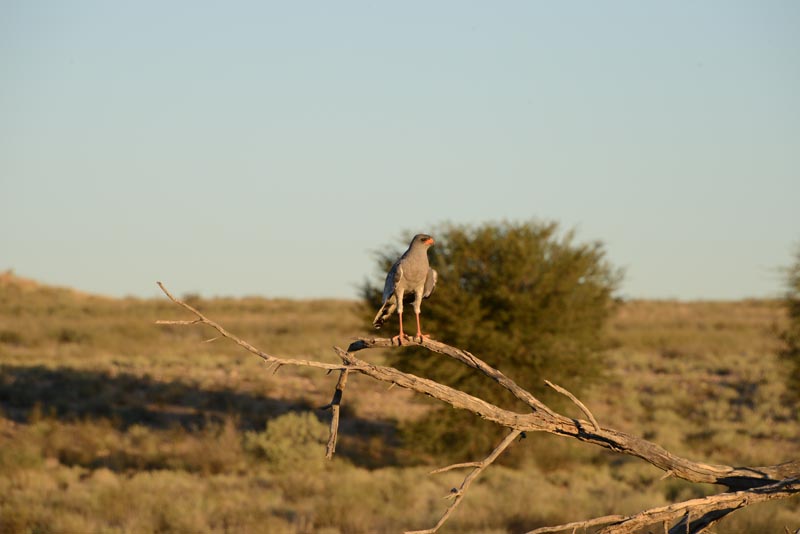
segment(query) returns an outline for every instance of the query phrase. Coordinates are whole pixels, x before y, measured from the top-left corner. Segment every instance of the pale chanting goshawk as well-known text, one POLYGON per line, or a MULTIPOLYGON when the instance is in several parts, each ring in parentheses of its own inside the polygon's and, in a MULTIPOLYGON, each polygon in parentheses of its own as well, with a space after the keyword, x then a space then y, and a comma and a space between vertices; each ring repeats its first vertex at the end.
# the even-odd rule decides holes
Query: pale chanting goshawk
POLYGON ((396 309, 399 317, 399 335, 392 338, 402 345, 404 337, 402 316, 403 310, 403 304, 411 302, 413 297, 413 307, 416 315, 417 331, 417 337, 421 340, 427 336, 422 333, 420 323, 421 302, 424 298, 428 298, 434 290, 438 276, 436 271, 429 266, 427 251, 434 243, 434 239, 428 234, 417 234, 412 240, 408 248, 403 254, 393 265, 387 274, 384 287, 382 305, 375 317, 372 324, 378 330, 396 309))

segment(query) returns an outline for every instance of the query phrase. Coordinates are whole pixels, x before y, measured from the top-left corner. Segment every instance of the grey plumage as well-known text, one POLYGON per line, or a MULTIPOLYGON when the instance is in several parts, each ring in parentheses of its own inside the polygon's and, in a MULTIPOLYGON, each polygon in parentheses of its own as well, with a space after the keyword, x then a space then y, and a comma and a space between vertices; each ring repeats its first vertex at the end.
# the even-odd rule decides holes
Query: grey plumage
MULTIPOLYGON (((384 291, 384 303, 373 321, 373 325, 376 329, 380 329, 385 322, 397 308, 397 300, 395 295, 392 291, 388 297, 386 295, 386 285, 384 291)), ((429 298, 435 288, 438 276, 437 270, 429 268, 426 278, 422 298, 425 299, 429 298)), ((404 293, 403 301, 405 305, 414 301, 414 293, 404 293)))
POLYGON ((413 302, 418 324, 418 335, 422 335, 419 331, 419 316, 422 299, 430 297, 434 290, 438 276, 436 271, 429 266, 427 254, 428 248, 434 244, 433 238, 426 234, 419 234, 414 237, 405 253, 396 261, 387 274, 383 292, 383 302, 374 319, 373 326, 379 330, 386 320, 397 310, 401 321, 400 333, 402 337, 402 318, 403 304, 413 302))

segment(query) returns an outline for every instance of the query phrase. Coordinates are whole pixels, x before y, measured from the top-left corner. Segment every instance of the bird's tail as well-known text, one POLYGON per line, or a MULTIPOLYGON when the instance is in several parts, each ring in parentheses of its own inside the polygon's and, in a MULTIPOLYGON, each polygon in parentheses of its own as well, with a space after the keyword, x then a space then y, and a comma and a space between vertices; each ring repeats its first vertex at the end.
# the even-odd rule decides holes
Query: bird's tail
POLYGON ((396 303, 396 299, 393 294, 389 299, 386 300, 378 311, 373 321, 373 325, 376 329, 380 329, 386 320, 390 317, 397 307, 396 303))

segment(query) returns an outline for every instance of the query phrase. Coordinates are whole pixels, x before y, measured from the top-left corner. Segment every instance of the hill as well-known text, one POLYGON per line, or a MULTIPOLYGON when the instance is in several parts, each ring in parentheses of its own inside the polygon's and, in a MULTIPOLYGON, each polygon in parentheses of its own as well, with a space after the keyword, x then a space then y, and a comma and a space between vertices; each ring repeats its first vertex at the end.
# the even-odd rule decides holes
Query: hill
MULTIPOLYGON (((165 299, 111 299, 43 285, 4 273, 0 283, 0 532, 149 532, 162 531, 328 533, 390 532, 433 524, 443 509, 442 499, 459 475, 428 475, 431 466, 403 449, 397 425, 427 411, 429 402, 356 376, 344 398, 339 459, 322 463, 325 424, 301 414, 310 410, 325 422, 328 413, 312 409, 329 402, 336 378, 310 369, 282 369, 273 376, 257 358, 197 327, 155 326, 156 319, 187 319, 180 309, 165 299)), ((776 333, 786 319, 779 301, 750 300, 737 302, 634 301, 622 303, 607 332, 606 377, 584 400, 602 423, 651 440, 694 460, 742 465, 772 464, 800 456, 797 409, 785 394, 776 333)), ((626 513, 703 493, 704 489, 674 480, 660 480, 661 472, 643 463, 551 436, 531 436, 521 444, 515 465, 491 467, 443 532, 524 532, 535 527, 611 513, 626 513)), ((357 302, 328 300, 204 299, 188 296, 194 305, 233 332, 270 353, 336 362, 331 348, 368 331, 357 302)), ((719 527, 726 532, 776 531, 800 524, 797 500, 760 505, 734 514, 719 527)), ((382 352, 369 352, 369 360, 381 363, 382 352)))

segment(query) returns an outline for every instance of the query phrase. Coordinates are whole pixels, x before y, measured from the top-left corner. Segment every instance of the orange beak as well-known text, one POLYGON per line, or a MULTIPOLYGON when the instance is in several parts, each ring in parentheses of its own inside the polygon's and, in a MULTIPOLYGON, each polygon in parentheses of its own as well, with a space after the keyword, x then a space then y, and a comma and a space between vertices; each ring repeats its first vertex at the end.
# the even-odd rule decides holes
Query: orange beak
POLYGON ((429 238, 425 243, 432 246, 433 244, 434 246, 435 242, 433 238, 429 238))

